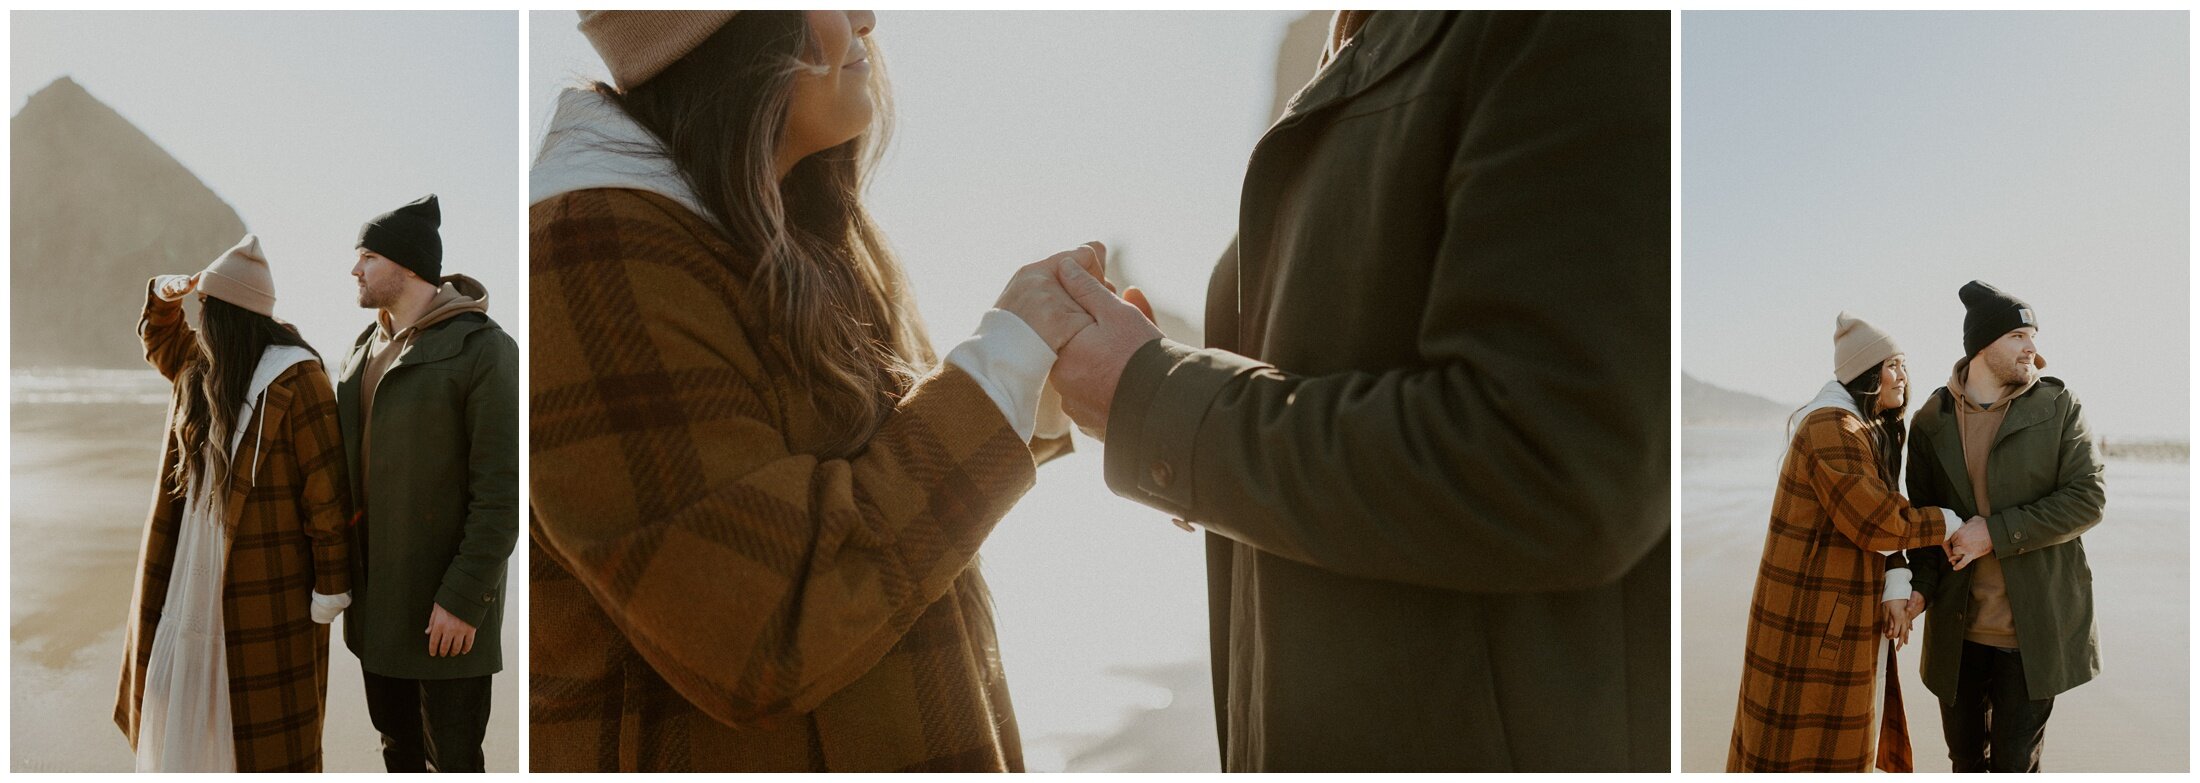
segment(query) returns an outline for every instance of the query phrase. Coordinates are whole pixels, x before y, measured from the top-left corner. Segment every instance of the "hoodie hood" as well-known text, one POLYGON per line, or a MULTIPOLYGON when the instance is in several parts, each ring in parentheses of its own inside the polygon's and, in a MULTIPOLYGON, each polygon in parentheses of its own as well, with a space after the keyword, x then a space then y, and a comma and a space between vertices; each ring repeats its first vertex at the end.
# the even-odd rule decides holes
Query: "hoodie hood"
POLYGON ((590 89, 569 88, 561 93, 541 147, 529 171, 529 200, 531 205, 570 192, 593 189, 625 189, 645 191, 669 198, 699 215, 707 215, 684 178, 663 154, 664 144, 610 100, 590 89))
POLYGON ((449 275, 442 278, 442 284, 425 312, 413 323, 405 325, 390 324, 382 317, 377 317, 378 337, 387 341, 407 331, 421 330, 464 313, 487 311, 487 291, 479 281, 464 275, 449 275))
MULTIPOLYGON (((2038 384, 2043 375, 2037 371, 2031 374, 2030 380, 2022 386, 2004 395, 1992 405, 1982 406, 1969 399, 1965 389, 1968 372, 1972 357, 1966 357, 1956 362, 1946 387, 1951 397, 1957 405, 1970 412, 1982 412, 2009 405, 2012 401, 2023 396, 2038 384)), ((2043 356, 2035 353, 2035 370, 2044 370, 2046 363, 2043 356)))

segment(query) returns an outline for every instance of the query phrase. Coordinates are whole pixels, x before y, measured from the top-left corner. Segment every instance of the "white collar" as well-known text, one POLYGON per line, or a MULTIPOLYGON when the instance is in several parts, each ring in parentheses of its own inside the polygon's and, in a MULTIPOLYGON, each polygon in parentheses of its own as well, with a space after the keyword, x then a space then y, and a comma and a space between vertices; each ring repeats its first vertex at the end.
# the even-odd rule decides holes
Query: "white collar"
POLYGON ((570 88, 560 93, 551 122, 529 173, 530 205, 570 192, 602 188, 640 190, 668 197, 699 215, 706 215, 688 184, 668 158, 650 153, 664 149, 661 141, 604 96, 588 89, 570 88))
MULTIPOLYGON (((273 345, 265 350, 256 366, 247 391, 243 405, 236 420, 240 425, 230 438, 229 453, 232 457, 237 453, 245 430, 243 423, 252 422, 264 427, 264 412, 256 423, 252 414, 275 379, 291 367, 300 363, 317 360, 313 353, 304 347, 291 345, 273 345)), ((255 463, 252 468, 255 477, 260 450, 255 448, 255 463)), ((259 443, 259 436, 255 436, 255 443, 259 443)))
POLYGON ((1811 413, 1821 409, 1834 408, 1845 411, 1861 420, 1865 418, 1848 389, 1838 379, 1826 383, 1812 400, 1790 417, 1789 422, 1791 431, 1800 425, 1801 421, 1811 413))

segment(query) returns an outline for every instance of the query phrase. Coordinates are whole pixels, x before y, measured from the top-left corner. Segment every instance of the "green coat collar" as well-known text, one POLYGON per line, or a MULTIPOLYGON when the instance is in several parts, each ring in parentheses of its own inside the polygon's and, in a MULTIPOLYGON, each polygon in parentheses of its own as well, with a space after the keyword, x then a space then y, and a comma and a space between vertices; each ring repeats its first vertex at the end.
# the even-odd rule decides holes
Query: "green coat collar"
MULTIPOLYGON (((449 358, 456 355, 462 350, 466 337, 479 330, 493 326, 493 322, 483 313, 464 313, 422 330, 400 362, 389 369, 393 371, 399 366, 424 364, 449 358)), ((378 324, 369 324, 355 339, 354 345, 346 361, 346 382, 353 382, 357 375, 351 369, 363 366, 366 352, 371 344, 378 328, 378 324)))
POLYGON ((1337 53, 1335 58, 1291 98, 1272 129, 1292 124, 1304 117, 1357 95, 1399 69, 1435 39, 1448 14, 1379 12, 1369 18, 1362 29, 1337 53))
MULTIPOLYGON (((1954 401, 1948 388, 1944 386, 1935 391, 1912 421, 1911 438, 1930 438, 1944 475, 1950 478, 1947 489, 1962 506, 1959 510, 1967 516, 1976 513, 1977 503, 1972 493, 1960 433, 1955 431, 1954 401)), ((2015 401, 1995 436, 1995 447, 2015 433, 2054 418, 2059 399, 2067 392, 2061 380, 2043 376, 2033 387, 2015 401)))

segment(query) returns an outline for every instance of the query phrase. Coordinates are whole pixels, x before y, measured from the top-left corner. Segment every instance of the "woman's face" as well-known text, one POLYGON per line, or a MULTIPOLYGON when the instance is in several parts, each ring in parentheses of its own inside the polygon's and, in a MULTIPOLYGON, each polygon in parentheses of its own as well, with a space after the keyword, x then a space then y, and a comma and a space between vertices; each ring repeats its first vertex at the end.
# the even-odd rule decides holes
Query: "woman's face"
POLYGON ((1878 397, 1878 406, 1880 410, 1900 410, 1906 405, 1907 379, 1906 356, 1902 354, 1896 354, 1885 361, 1882 365, 1880 373, 1880 391, 1878 397))
POLYGON ((814 67, 795 75, 786 131, 786 141, 780 164, 782 175, 803 157, 849 142, 870 126, 874 109, 870 86, 869 37, 876 22, 873 11, 810 11, 805 12, 812 39, 803 61, 814 67))

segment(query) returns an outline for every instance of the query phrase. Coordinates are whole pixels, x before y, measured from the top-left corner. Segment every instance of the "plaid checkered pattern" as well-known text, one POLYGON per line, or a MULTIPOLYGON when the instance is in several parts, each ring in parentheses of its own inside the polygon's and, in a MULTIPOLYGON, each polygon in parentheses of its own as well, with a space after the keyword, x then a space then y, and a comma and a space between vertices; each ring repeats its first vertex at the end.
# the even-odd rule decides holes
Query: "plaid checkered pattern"
MULTIPOLYGON (((231 462, 241 467, 258 463, 258 472, 236 470, 227 484, 228 561, 222 598, 236 759, 238 771, 320 771, 329 646, 328 626, 311 622, 311 593, 340 594, 349 591, 347 523, 350 503, 333 386, 319 362, 304 362, 285 370, 270 386, 257 424, 246 422, 247 431, 265 427, 260 443, 246 437, 231 462)), ((184 488, 169 478, 182 450, 171 434, 164 451, 159 488, 144 535, 114 719, 134 748, 152 643, 166 596, 185 499, 184 488)), ((148 299, 138 327, 150 363, 172 381, 199 355, 179 304, 159 301, 148 286, 148 299)))
POLYGON ((665 198, 635 191, 587 189, 548 200, 531 209, 531 768, 536 771, 869 770, 1019 770, 1023 762, 975 553, 994 524, 1034 481, 1034 456, 971 377, 948 365, 911 388, 860 457, 815 457, 822 422, 778 357, 789 348, 742 310, 745 281, 732 252, 700 218, 665 198))
MULTIPOLYGON (((1782 467, 1748 623, 1745 663, 1727 771, 1869 771, 1876 759, 1870 749, 1875 720, 1872 699, 1875 655, 1883 628, 1879 612, 1887 558, 1877 552, 1932 545, 1945 539, 1944 521, 1938 508, 1912 506, 1880 477, 1879 461, 1862 422, 1845 411, 1824 408, 1803 418, 1782 467)), ((1899 701, 1891 698, 1879 745, 1887 751, 1884 766, 1907 767, 1907 736, 1885 736, 1904 727, 1899 701)))

